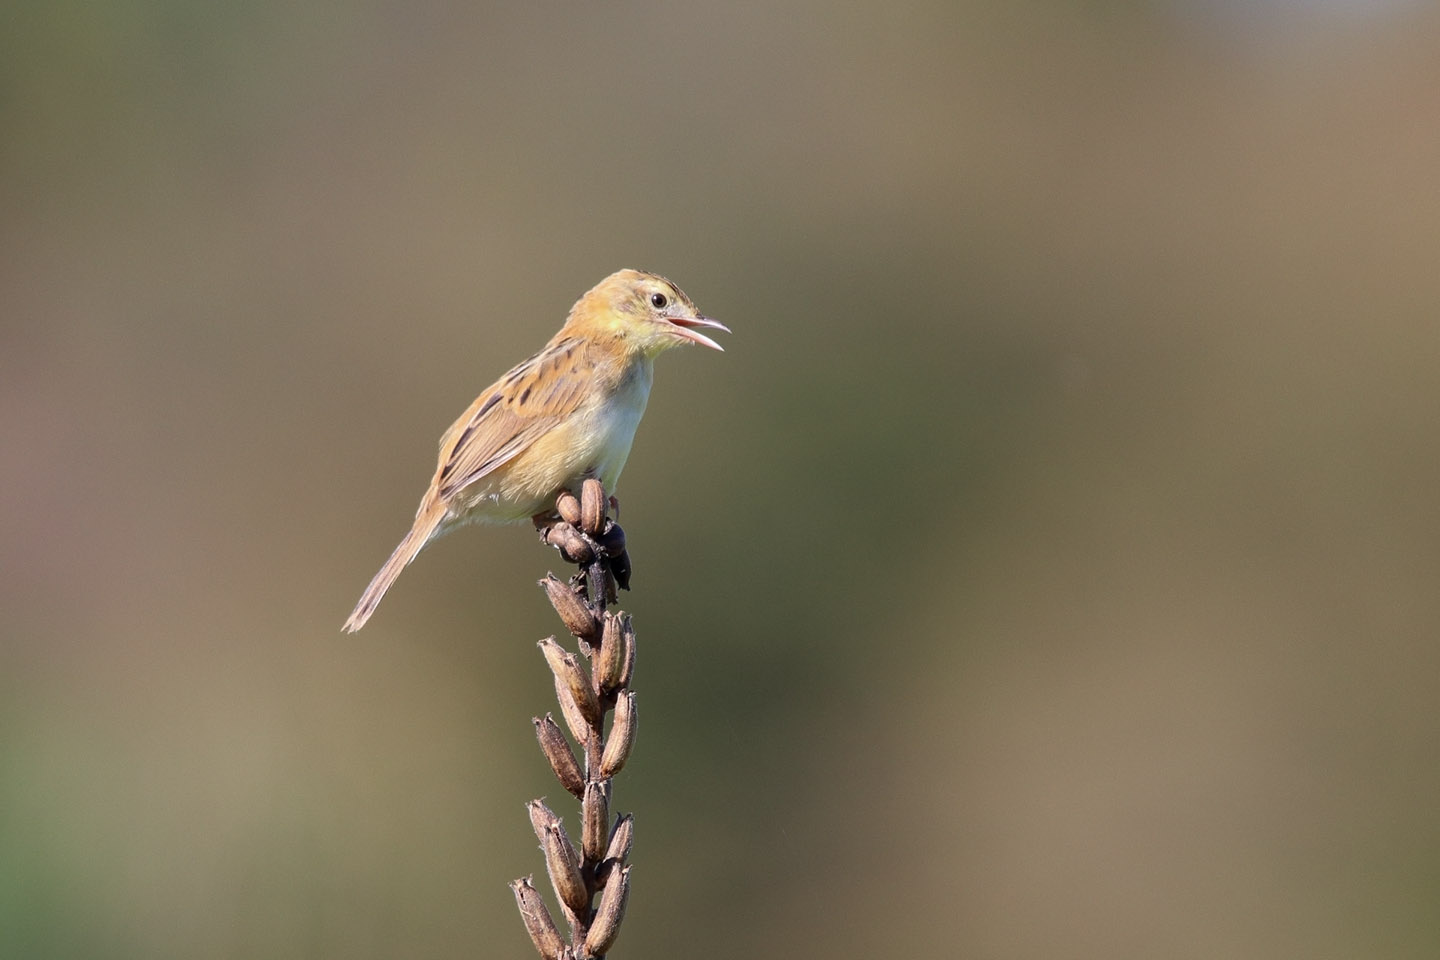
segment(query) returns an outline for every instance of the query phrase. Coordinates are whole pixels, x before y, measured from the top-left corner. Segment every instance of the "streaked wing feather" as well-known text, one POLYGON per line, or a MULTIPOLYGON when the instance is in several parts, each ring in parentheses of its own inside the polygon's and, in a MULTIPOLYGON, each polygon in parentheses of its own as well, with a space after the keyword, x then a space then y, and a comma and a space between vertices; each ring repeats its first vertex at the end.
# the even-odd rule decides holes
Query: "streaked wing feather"
POLYGON ((587 393, 588 373, 581 340, 567 338, 550 343, 544 350, 512 369, 473 405, 473 409, 455 423, 443 436, 437 482, 441 496, 447 498, 513 459, 575 411, 587 393))

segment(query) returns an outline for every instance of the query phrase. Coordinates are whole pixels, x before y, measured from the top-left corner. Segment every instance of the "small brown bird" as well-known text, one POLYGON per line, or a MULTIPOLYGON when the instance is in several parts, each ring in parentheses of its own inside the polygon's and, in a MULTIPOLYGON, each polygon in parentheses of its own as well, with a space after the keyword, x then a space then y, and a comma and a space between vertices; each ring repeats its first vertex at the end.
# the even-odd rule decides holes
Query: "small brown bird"
POLYGON ((563 327, 540 352, 513 368, 483 392, 441 438, 437 471, 419 505, 412 528, 369 584, 343 629, 351 633, 364 626, 397 576, 430 540, 464 524, 475 522, 514 522, 549 512, 562 489, 578 492, 585 477, 595 476, 612 491, 626 461, 651 388, 655 355, 688 342, 723 350, 696 327, 730 332, 726 326, 699 314, 691 300, 666 278, 625 268, 609 276, 575 302, 563 327))

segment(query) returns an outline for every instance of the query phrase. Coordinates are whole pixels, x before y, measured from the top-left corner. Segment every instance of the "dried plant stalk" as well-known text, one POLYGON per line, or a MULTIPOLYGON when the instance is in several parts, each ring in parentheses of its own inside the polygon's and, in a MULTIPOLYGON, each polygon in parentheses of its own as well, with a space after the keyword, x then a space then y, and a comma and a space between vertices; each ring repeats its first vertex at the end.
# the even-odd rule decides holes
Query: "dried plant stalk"
POLYGON ((577 645, 580 656, 564 648, 553 636, 538 644, 553 675, 559 708, 580 755, 550 714, 533 720, 539 744, 561 787, 580 800, 580 844, 578 850, 556 814, 540 799, 526 805, 558 900, 570 927, 567 945, 529 878, 512 883, 520 913, 536 949, 545 960, 601 960, 617 939, 629 896, 629 857, 635 824, 630 813, 617 816, 611 826, 612 777, 623 769, 635 740, 635 694, 630 688, 635 662, 635 635, 630 616, 605 610, 614 600, 617 586, 628 589, 631 570, 624 532, 608 514, 610 502, 598 480, 586 480, 578 497, 566 492, 557 499, 554 518, 540 526, 542 540, 579 568, 568 584, 549 574, 539 584, 577 645), (608 738, 605 733, 607 714, 614 711, 608 738), (580 657, 591 662, 588 672, 580 657))

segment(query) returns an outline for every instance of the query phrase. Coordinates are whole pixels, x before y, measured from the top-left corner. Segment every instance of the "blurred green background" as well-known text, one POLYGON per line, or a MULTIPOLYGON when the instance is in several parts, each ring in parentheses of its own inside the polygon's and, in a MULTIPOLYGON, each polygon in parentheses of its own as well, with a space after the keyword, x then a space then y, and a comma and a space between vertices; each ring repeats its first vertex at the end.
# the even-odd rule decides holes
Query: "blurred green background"
POLYGON ((528 723, 553 697, 535 641, 558 627, 533 581, 558 563, 526 527, 467 530, 428 549, 357 638, 338 631, 359 592, 408 524, 442 431, 490 379, 546 341, 578 293, 622 265, 664 272, 734 331, 723 355, 693 349, 666 356, 620 492, 634 561, 641 732, 615 806, 637 812, 634 893, 615 957, 955 956, 1000 958, 1433 957, 1440 951, 1440 506, 1440 186, 1440 18, 1430 4, 1159 2, 660 4, 22 2, 7 4, 0 40, 0 609, 0 956, 20 958, 446 958, 532 955, 505 882, 542 869, 522 803, 554 787, 528 723))

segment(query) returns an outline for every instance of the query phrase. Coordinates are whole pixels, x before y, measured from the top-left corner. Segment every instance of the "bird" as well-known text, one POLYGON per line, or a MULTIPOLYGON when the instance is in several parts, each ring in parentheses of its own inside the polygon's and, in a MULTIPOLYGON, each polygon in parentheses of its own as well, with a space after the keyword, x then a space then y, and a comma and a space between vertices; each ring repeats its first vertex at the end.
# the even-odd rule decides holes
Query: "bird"
POLYGON ((465 524, 517 522, 549 513, 561 491, 578 492, 585 478, 596 477, 607 491, 613 490, 627 459, 651 389, 655 356, 674 347, 693 343, 724 352, 722 347, 699 329, 732 332, 726 326, 699 313, 691 299, 663 276, 625 268, 606 277, 576 301, 562 327, 540 351, 511 369, 484 391, 441 437, 437 468, 417 510, 413 525, 366 588, 342 630, 351 634, 364 626, 400 573, 430 541, 465 524))

